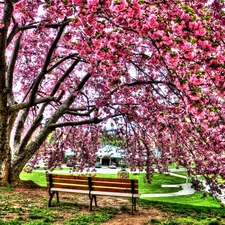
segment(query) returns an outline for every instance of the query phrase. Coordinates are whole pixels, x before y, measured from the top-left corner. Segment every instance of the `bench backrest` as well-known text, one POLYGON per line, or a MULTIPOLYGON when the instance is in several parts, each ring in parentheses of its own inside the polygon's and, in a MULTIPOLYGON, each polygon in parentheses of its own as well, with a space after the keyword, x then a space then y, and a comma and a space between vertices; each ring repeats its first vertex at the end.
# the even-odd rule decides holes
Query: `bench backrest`
POLYGON ((46 174, 47 182, 47 187, 50 188, 54 187, 57 188, 75 189, 80 190, 98 191, 105 192, 110 192, 129 193, 138 194, 138 180, 133 179, 109 178, 92 177, 80 176, 67 175, 53 174, 46 174))

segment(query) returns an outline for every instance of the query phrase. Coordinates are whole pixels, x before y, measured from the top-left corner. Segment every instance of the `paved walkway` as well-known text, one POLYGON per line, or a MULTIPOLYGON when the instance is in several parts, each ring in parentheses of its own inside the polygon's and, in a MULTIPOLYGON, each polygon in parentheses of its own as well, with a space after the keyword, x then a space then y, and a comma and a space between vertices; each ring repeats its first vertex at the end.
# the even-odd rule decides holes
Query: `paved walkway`
MULTIPOLYGON (((143 194, 142 193, 141 198, 152 197, 164 197, 175 196, 190 195, 194 193, 196 191, 190 186, 193 184, 185 182, 187 183, 185 183, 176 185, 164 184, 163 183, 162 187, 178 187, 182 186, 182 190, 181 190, 177 192, 168 193, 156 194, 143 194)), ((179 174, 171 173, 170 173, 171 177, 172 176, 180 177, 185 179, 188 177, 180 175, 179 174)))
POLYGON ((141 194, 141 198, 152 197, 165 197, 174 196, 189 195, 194 194, 195 191, 192 187, 191 189, 191 185, 189 182, 188 184, 184 183, 185 184, 175 185, 162 185, 162 187, 177 187, 182 186, 182 190, 181 190, 177 192, 168 193, 156 194, 141 194))

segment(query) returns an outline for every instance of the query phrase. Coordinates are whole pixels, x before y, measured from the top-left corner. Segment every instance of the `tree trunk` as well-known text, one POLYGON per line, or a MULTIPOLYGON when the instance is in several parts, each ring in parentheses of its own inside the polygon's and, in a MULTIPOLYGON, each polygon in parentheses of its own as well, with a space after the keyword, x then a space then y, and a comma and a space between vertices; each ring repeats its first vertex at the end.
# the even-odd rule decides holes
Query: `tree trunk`
POLYGON ((6 79, 7 69, 6 58, 5 54, 7 45, 7 35, 13 10, 12 2, 10 1, 5 1, 4 7, 4 11, 3 15, 2 20, 4 23, 4 27, 1 31, 0 38, 0 182, 3 183, 9 183, 10 181, 11 158, 11 154, 9 142, 9 133, 8 120, 9 116, 8 111, 7 98, 8 90, 6 86, 6 79))
POLYGON ((0 178, 2 183, 7 183, 9 182, 11 163, 11 151, 9 143, 9 139, 8 120, 7 103, 6 99, 7 97, 5 88, 1 87, 0 88, 0 178))
POLYGON ((19 176, 23 169, 26 164, 30 159, 36 150, 30 151, 25 151, 26 154, 15 155, 14 153, 13 157, 12 159, 10 147, 8 150, 8 155, 7 153, 4 160, 0 165, 0 184, 5 185, 9 185, 16 186, 22 183, 19 176))
MULTIPOLYGON (((23 169, 26 164, 30 159, 32 157, 33 153, 30 153, 30 154, 26 154, 26 156, 21 155, 18 157, 15 156, 14 160, 13 158, 12 160, 11 169, 10 180, 10 184, 14 186, 20 183, 21 183, 21 181, 19 177, 20 173, 24 170, 23 169)), ((26 152, 28 153, 28 151, 26 152)))
POLYGON ((2 183, 5 184, 9 184, 10 182, 10 171, 11 173, 10 169, 11 171, 10 163, 10 159, 7 157, 4 161, 2 165, 1 171, 2 175, 2 183))
POLYGON ((5 143, 4 148, 2 152, 6 154, 5 155, 3 159, 0 164, 0 183, 4 184, 8 184, 10 183, 11 167, 11 151, 7 143, 6 145, 5 143))

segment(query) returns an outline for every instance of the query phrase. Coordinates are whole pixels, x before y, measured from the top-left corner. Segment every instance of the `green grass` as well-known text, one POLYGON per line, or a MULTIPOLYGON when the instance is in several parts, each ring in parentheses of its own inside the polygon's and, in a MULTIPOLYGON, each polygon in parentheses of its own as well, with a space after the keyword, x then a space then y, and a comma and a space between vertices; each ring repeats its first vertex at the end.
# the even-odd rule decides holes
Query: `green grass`
POLYGON ((75 217, 66 223, 66 225, 90 225, 88 224, 100 225, 100 223, 108 221, 110 219, 115 216, 118 212, 112 209, 108 210, 106 208, 106 210, 96 213, 95 212, 91 214, 83 214, 75 216, 75 217))
POLYGON ((22 180, 31 180, 35 182, 37 184, 42 187, 46 187, 47 186, 45 173, 37 172, 27 173, 23 171, 22 173, 21 171, 20 178, 22 180))
MULTIPOLYGON (((218 218, 220 219, 224 219, 225 217, 225 212, 224 208, 220 207, 219 209, 218 205, 213 205, 213 204, 209 206, 208 207, 201 204, 184 204, 184 202, 180 203, 178 199, 178 202, 165 202, 156 201, 159 199, 152 200, 146 199, 147 200, 142 199, 141 201, 140 199, 139 205, 144 206, 149 209, 153 206, 159 209, 164 212, 168 212, 168 217, 172 217, 170 216, 176 214, 180 215, 176 218, 177 223, 179 221, 178 225, 182 224, 183 225, 189 224, 188 225, 196 224, 200 225, 205 224, 209 225, 209 221, 213 221, 218 218)), ((200 193, 196 195, 196 198, 201 198, 201 193, 200 193)), ((187 201, 187 197, 183 200, 187 201)), ((213 199, 210 200, 214 201, 213 199)), ((187 202, 190 203, 190 201, 187 202)))
POLYGON ((0 221, 0 225, 20 225, 23 224, 19 221, 17 220, 12 220, 10 221, 0 221))
MULTIPOLYGON (((103 222, 107 221, 116 215, 120 210, 108 207, 104 207, 104 209, 99 208, 98 210, 92 212, 88 212, 88 205, 80 203, 72 202, 61 202, 55 207, 50 208, 46 207, 47 205, 47 199, 40 197, 38 204, 35 199, 27 199, 27 196, 19 193, 14 193, 12 189, 6 188, 0 188, 0 225, 49 225, 58 224, 73 225, 77 224, 81 225, 90 224, 95 225, 99 225, 103 222), (67 216, 65 216, 65 212, 69 212, 71 216, 72 211, 72 217, 67 218, 67 216)), ((56 199, 52 202, 56 205, 56 199)))
POLYGON ((213 197, 208 194, 207 195, 206 197, 202 197, 204 192, 198 191, 200 192, 195 192, 195 193, 191 195, 175 196, 166 197, 148 198, 142 198, 145 200, 149 201, 153 203, 169 203, 173 204, 175 203, 180 205, 180 207, 183 207, 184 205, 189 206, 197 206, 202 207, 202 206, 206 207, 210 207, 221 208, 220 203, 213 197))
POLYGON ((151 207, 157 208, 161 211, 165 212, 167 214, 167 218, 169 222, 162 222, 153 217, 150 224, 176 225, 225 225, 224 217, 225 219, 225 212, 224 208, 219 206, 219 205, 215 199, 209 196, 202 200, 202 192, 197 192, 190 196, 171 197, 161 198, 156 198, 140 199, 138 204, 144 208, 151 210, 151 207))

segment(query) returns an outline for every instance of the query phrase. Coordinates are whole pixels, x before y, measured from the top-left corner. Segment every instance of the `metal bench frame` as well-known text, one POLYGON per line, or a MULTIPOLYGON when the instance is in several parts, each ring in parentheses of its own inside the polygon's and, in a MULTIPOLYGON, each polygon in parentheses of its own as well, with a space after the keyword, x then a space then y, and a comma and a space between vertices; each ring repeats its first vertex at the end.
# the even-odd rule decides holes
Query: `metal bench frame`
POLYGON ((138 180, 131 179, 109 178, 101 178, 91 177, 77 176, 57 174, 46 174, 47 183, 49 196, 48 207, 51 207, 51 203, 54 196, 56 193, 56 199, 59 204, 59 192, 65 192, 81 194, 85 194, 89 195, 90 202, 89 205, 89 210, 92 211, 93 200, 95 203, 96 208, 97 206, 97 196, 106 196, 123 197, 132 198, 132 215, 136 209, 136 199, 140 197, 140 195, 138 192, 138 180), (78 183, 81 182, 81 184, 78 183), (121 188, 120 186, 121 183, 121 188))

